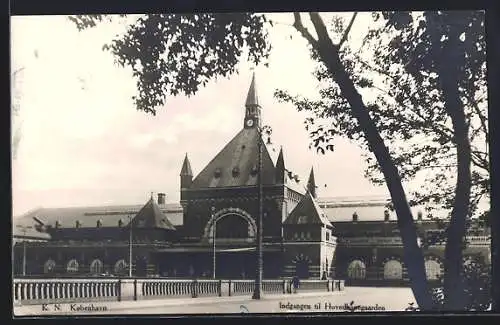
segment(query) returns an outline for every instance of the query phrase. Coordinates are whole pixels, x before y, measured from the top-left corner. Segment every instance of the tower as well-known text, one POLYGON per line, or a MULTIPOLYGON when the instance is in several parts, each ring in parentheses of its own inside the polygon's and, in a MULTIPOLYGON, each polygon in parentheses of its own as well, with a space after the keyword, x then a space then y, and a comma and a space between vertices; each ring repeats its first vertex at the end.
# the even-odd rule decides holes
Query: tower
POLYGON ((249 88, 245 105, 246 110, 245 111, 244 128, 253 128, 261 126, 261 107, 259 104, 256 87, 255 76, 255 72, 252 77, 252 80, 249 88))
POLYGON ((184 161, 181 170, 180 174, 181 182, 181 189, 190 188, 192 183, 193 175, 191 167, 190 162, 186 153, 184 161))

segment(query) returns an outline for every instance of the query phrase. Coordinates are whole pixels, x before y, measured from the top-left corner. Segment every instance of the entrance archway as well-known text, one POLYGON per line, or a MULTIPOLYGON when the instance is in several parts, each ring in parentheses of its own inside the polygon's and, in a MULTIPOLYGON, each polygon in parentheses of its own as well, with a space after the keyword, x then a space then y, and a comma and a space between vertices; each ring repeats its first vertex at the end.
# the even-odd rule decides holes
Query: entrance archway
POLYGON ((347 275, 349 279, 365 279, 366 275, 366 266, 364 262, 360 260, 353 260, 349 265, 347 269, 347 275))
POLYGON ((213 215, 208 222, 204 230, 204 238, 210 241, 213 239, 214 227, 215 226, 215 238, 240 239, 255 239, 256 229, 256 224, 252 216, 242 209, 234 208, 225 208, 227 209, 222 209, 213 215))

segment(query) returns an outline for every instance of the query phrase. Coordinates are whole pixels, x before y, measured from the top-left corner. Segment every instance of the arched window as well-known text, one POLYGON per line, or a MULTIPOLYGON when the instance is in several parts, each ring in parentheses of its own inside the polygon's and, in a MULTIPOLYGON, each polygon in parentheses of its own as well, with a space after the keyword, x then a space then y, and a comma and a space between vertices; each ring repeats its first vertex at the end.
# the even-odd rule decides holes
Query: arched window
POLYGON ((403 268, 401 263, 397 260, 388 260, 384 265, 384 279, 402 279, 403 275, 403 268))
POLYGON ((426 259, 425 262, 425 267, 427 278, 427 279, 432 280, 437 280, 440 278, 441 274, 441 266, 439 262, 435 260, 431 259, 426 259))
POLYGON ((114 269, 114 273, 117 274, 123 275, 127 273, 127 263, 123 258, 115 263, 114 269))
POLYGON ((102 274, 103 272, 103 263, 102 261, 98 259, 95 259, 91 262, 90 267, 90 272, 93 274, 102 274))
POLYGON ((66 271, 69 273, 74 273, 78 272, 79 266, 79 264, 77 260, 75 259, 71 259, 67 264, 66 271))
POLYGON ((365 279, 366 275, 366 267, 364 262, 360 260, 353 260, 349 265, 347 269, 347 274, 348 278, 353 279, 365 279))
POLYGON ((55 271, 56 263, 54 260, 50 259, 46 261, 44 265, 44 272, 45 274, 52 273, 55 271))

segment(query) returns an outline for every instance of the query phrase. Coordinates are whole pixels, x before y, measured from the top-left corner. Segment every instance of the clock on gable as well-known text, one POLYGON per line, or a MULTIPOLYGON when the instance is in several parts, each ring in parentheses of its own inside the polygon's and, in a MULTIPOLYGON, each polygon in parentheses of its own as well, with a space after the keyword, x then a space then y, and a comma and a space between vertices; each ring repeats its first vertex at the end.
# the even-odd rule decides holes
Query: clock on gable
POLYGON ((254 124, 254 120, 252 119, 247 119, 246 124, 248 127, 252 127, 254 124))

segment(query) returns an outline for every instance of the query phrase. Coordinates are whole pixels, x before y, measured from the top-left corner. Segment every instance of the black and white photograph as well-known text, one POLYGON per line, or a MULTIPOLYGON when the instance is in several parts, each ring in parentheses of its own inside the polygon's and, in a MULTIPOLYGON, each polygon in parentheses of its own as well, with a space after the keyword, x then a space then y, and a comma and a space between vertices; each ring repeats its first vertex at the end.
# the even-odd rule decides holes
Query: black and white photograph
POLYGON ((28 15, 10 17, 11 50, 12 298, 14 317, 134 315, 302 314, 476 312, 492 311, 489 129, 485 11, 427 11, 158 13, 152 14, 28 15))

